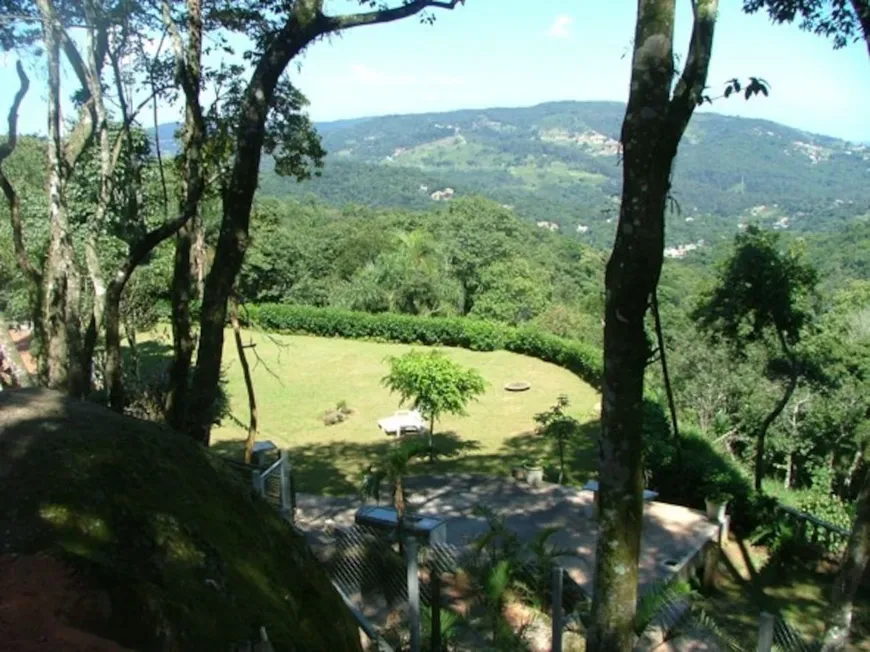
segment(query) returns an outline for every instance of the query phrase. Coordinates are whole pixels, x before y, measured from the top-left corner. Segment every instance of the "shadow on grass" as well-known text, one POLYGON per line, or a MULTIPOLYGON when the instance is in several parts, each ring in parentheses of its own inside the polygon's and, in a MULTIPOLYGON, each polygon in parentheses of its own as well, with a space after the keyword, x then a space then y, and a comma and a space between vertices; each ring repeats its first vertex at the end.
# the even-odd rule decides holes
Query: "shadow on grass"
MULTIPOLYGON (((549 477, 555 477, 558 472, 558 456, 553 442, 532 432, 524 433, 507 438, 496 452, 482 452, 479 441, 462 438, 454 432, 445 432, 434 435, 434 446, 443 453, 433 462, 421 459, 413 463, 410 475, 440 475, 450 473, 469 473, 508 477, 514 468, 520 467, 531 460, 541 459, 546 461, 549 477)), ((372 443, 360 443, 344 441, 302 445, 288 448, 298 492, 328 495, 347 495, 356 493, 360 483, 362 470, 381 461, 397 440, 385 437, 383 441, 372 443)), ((583 484, 596 472, 598 422, 588 422, 582 426, 578 434, 566 449, 566 484, 583 484)), ((211 448, 218 453, 241 461, 244 448, 244 439, 216 441, 211 448)))
MULTIPOLYGON (((160 373, 168 369, 172 359, 172 349, 171 342, 162 338, 138 342, 136 348, 138 358, 140 375, 147 376, 160 373)), ((129 346, 124 346, 123 351, 125 368, 131 369, 134 358, 129 346)))
MULTIPOLYGON (((727 555, 723 555, 720 579, 715 590, 703 598, 701 605, 727 634, 750 649, 756 644, 759 614, 764 611, 777 615, 797 631, 807 644, 819 641, 824 633, 824 620, 828 612, 832 585, 836 574, 836 565, 824 564, 811 560, 795 559, 787 563, 780 563, 773 557, 759 568, 754 564, 750 580, 745 579, 732 564, 727 555)), ((852 630, 852 651, 870 651, 870 586, 864 585, 856 596, 852 630)), ((752 553, 743 542, 739 542, 737 554, 749 560, 753 559, 752 553)))

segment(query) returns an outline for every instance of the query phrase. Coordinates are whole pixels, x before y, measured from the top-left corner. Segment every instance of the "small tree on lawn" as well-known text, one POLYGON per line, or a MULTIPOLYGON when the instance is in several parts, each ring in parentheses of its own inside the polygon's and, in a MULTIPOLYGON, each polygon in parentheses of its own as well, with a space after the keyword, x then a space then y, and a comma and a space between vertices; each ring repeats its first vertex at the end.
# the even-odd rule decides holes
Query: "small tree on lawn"
POLYGON ((466 369, 435 349, 427 352, 413 350, 407 354, 388 358, 390 373, 382 379, 382 384, 393 392, 400 394, 400 404, 411 403, 412 407, 420 412, 429 422, 429 442, 430 460, 433 459, 433 437, 435 421, 445 414, 466 415, 465 408, 469 401, 476 398, 485 391, 487 383, 480 373, 473 369, 466 369))
POLYGON ((559 458, 559 476, 558 480, 560 484, 564 481, 565 473, 565 450, 566 444, 579 430, 579 421, 564 412, 569 404, 568 396, 563 394, 558 397, 556 403, 546 411, 536 414, 534 419, 538 426, 538 433, 555 441, 557 445, 559 458))

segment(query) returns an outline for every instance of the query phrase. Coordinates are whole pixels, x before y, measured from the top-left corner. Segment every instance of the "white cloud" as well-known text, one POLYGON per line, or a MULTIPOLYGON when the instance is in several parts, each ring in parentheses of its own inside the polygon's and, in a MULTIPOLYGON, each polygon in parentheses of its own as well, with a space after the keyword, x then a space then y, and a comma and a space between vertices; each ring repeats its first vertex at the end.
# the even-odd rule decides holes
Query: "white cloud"
POLYGON ((548 35, 552 38, 561 39, 568 38, 571 34, 571 25, 575 22, 573 18, 567 15, 558 15, 555 19, 548 31, 548 35))
POLYGON ((432 87, 438 87, 457 86, 465 84, 465 80, 459 77, 443 74, 437 74, 423 77, 409 74, 395 74, 373 68, 364 64, 351 64, 350 69, 351 77, 355 82, 370 86, 389 87, 419 86, 432 87))

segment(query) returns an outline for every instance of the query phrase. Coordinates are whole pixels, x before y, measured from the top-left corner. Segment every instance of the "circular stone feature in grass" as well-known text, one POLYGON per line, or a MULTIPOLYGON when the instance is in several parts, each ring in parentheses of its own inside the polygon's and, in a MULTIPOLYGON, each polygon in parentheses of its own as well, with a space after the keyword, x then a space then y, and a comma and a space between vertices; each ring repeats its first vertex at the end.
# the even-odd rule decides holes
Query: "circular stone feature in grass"
POLYGON ((511 392, 520 392, 529 390, 531 386, 530 382, 522 381, 515 381, 517 382, 512 382, 505 385, 504 389, 511 392))

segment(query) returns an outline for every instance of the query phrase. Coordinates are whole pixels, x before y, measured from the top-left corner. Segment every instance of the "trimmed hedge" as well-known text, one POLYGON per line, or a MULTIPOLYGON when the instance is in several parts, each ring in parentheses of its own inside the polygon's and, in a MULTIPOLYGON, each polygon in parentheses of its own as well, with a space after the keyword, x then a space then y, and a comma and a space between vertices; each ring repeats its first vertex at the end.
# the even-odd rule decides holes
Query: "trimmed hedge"
POLYGON ((422 317, 389 313, 375 314, 330 308, 324 308, 287 304, 262 304, 248 307, 247 321, 266 330, 285 333, 412 344, 449 346, 481 351, 506 350, 552 363, 569 370, 596 388, 600 388, 602 375, 602 352, 597 347, 549 334, 532 327, 515 328, 493 322, 459 317, 422 317))

